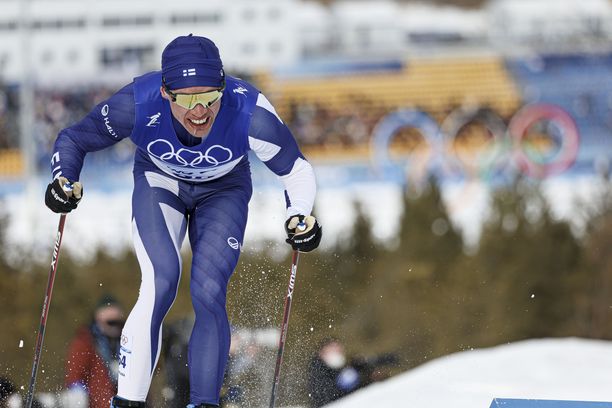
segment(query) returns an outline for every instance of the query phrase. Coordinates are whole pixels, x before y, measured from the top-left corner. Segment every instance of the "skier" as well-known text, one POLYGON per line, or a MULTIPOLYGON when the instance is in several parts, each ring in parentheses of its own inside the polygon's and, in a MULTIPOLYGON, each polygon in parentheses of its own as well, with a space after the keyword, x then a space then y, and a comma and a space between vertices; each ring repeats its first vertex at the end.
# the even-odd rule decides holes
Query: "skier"
POLYGON ((230 344, 230 330, 226 309, 226 293, 228 281, 237 263, 243 238, 252 186, 247 151, 251 150, 283 181, 287 206, 287 241, 295 251, 309 252, 319 245, 322 232, 321 226, 311 214, 316 188, 313 169, 301 153, 293 136, 265 96, 248 82, 225 75, 217 47, 210 39, 191 35, 176 38, 167 45, 162 54, 160 71, 151 72, 139 77, 93 109, 84 119, 60 132, 55 143, 52 164, 53 181, 47 187, 45 202, 55 212, 66 213, 76 208, 83 195, 83 185, 78 181, 85 153, 109 147, 128 136, 137 146, 133 171, 132 222, 133 240, 142 275, 139 297, 126 322, 121 338, 118 392, 111 402, 111 407, 144 407, 152 376, 160 351, 162 322, 176 296, 181 270, 180 246, 188 230, 192 252, 191 296, 196 318, 189 345, 190 407, 215 407, 219 405, 219 397, 230 344))

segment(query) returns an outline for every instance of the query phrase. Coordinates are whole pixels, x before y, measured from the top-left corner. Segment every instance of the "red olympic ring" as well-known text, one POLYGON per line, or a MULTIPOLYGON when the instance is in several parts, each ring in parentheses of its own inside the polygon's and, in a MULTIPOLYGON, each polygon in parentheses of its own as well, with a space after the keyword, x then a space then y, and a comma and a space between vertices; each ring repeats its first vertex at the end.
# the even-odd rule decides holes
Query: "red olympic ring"
POLYGON ((542 178, 563 172, 575 162, 577 156, 580 139, 578 129, 574 120, 565 110, 555 105, 540 103, 527 105, 520 109, 513 117, 508 127, 508 132, 513 141, 514 158, 520 169, 530 176, 536 178, 542 178), (523 146, 523 142, 531 126, 542 120, 548 120, 555 124, 560 126, 562 134, 560 147, 554 158, 543 163, 535 162, 523 146))

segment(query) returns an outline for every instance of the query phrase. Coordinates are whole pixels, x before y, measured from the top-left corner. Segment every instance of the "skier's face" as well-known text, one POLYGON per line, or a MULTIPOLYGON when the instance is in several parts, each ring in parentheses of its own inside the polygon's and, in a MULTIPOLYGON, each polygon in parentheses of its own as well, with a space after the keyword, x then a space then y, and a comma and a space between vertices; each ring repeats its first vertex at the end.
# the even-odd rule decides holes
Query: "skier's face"
MULTIPOLYGON (((162 87, 161 92, 163 98, 169 100, 171 109, 173 115, 191 135, 200 138, 205 138, 209 133, 212 127, 221 105, 220 98, 213 101, 210 106, 205 106, 201 103, 197 103, 192 109, 186 108, 173 101, 173 97, 162 87)), ((175 94, 192 94, 207 93, 219 89, 212 87, 190 87, 170 91, 175 94)))

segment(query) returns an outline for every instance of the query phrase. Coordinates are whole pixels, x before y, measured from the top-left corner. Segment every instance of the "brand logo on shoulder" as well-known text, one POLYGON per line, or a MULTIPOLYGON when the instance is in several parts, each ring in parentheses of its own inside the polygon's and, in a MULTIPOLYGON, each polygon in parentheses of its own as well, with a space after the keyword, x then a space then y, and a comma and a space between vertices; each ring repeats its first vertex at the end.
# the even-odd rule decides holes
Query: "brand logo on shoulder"
POLYGON ((242 95, 245 95, 248 91, 245 87, 241 86, 239 86, 234 89, 233 90, 234 93, 238 93, 242 95))
POLYGON ((161 116, 161 112, 159 112, 154 115, 150 116, 148 116, 146 117, 150 120, 149 121, 146 126, 149 127, 158 127, 156 126, 160 123, 158 120, 161 116))
POLYGON ((106 127, 109 134, 114 137, 117 138, 118 136, 110 124, 110 122, 109 113, 110 109, 108 104, 105 104, 101 109, 100 113, 104 118, 104 123, 106 127))

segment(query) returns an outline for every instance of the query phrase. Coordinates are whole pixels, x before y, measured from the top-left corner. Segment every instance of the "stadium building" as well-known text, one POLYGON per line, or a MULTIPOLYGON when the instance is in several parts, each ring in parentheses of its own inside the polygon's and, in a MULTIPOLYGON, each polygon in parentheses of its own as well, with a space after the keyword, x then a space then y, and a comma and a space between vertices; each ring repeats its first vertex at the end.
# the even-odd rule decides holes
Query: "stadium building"
POLYGON ((26 73, 41 85, 99 81, 123 82, 125 78, 158 67, 160 51, 170 39, 188 32, 209 36, 218 43, 228 70, 246 72, 298 65, 305 60, 330 57, 373 58, 403 58, 409 55, 424 53, 468 52, 479 49, 495 49, 498 53, 537 47, 542 49, 607 47, 612 36, 612 8, 607 0, 567 0, 550 2, 519 0, 492 0, 483 8, 474 10, 387 1, 338 1, 326 6, 310 1, 289 0, 233 1, 229 4, 220 0, 163 2, 138 0, 127 2, 116 0, 100 2, 89 0, 4 0, 0 17, 0 77, 5 82, 18 82, 26 73))

